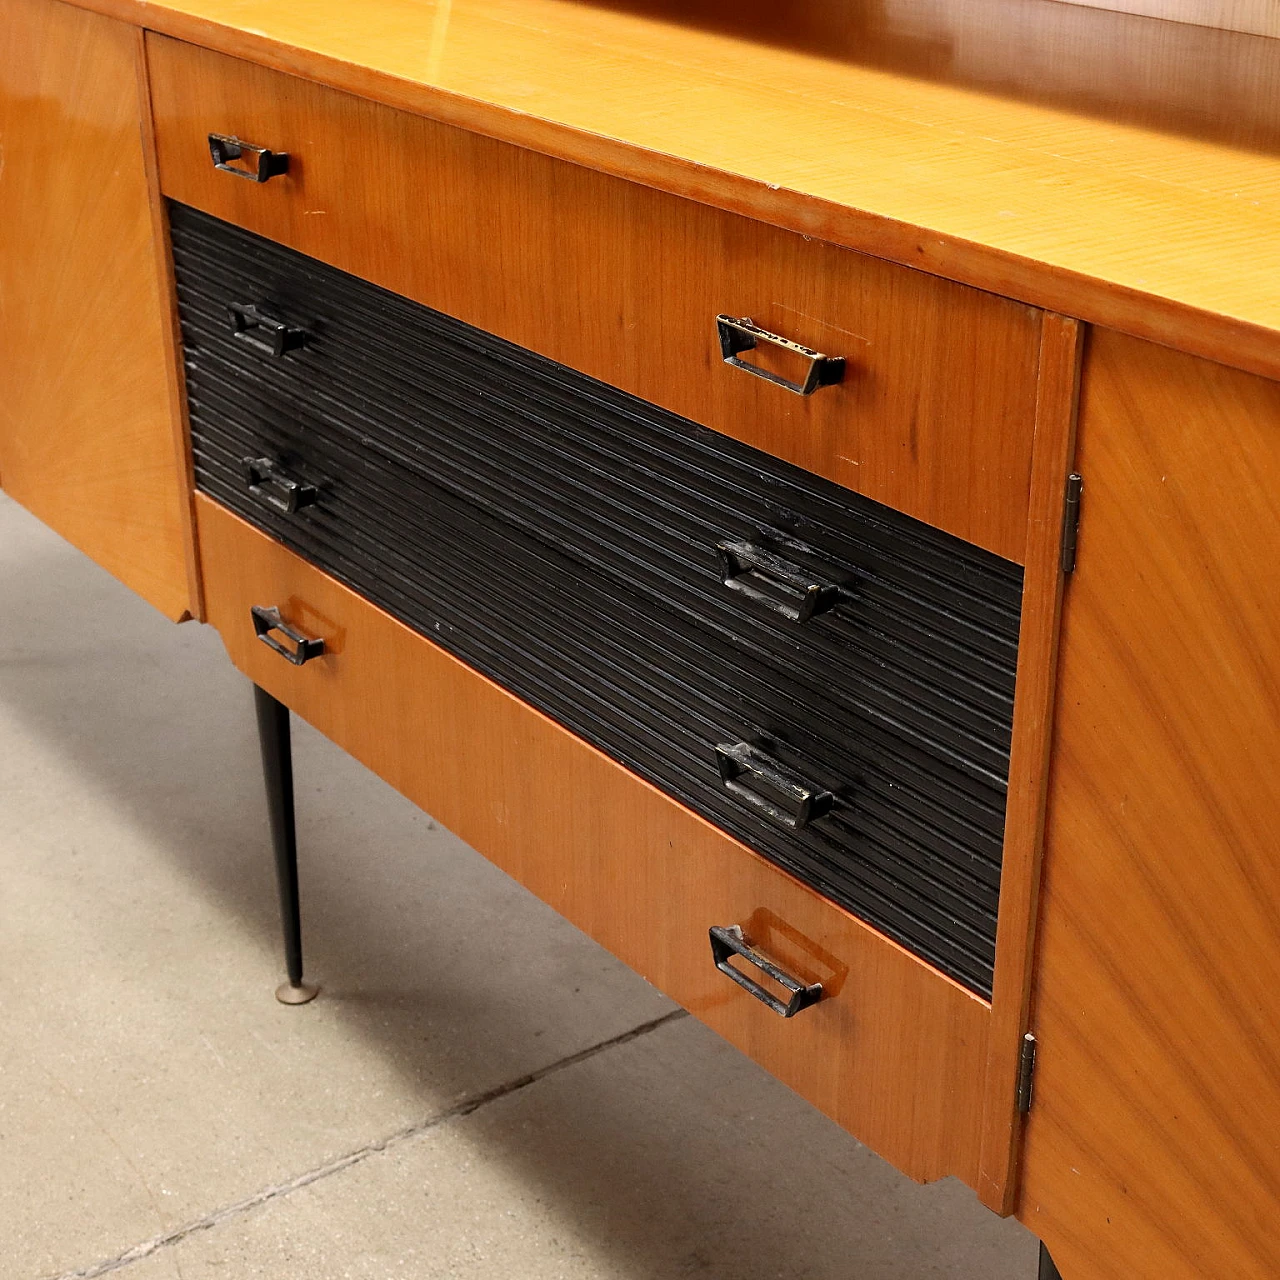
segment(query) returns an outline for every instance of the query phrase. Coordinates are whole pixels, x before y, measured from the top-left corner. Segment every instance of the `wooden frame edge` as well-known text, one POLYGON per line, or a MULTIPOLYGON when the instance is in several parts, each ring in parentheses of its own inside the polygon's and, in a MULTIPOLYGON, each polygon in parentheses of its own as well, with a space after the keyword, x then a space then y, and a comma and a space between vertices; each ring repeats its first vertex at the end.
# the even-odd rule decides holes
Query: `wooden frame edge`
POLYGON ((195 508, 194 466, 187 424, 187 402, 182 366, 182 343, 168 224, 160 185, 147 50, 147 31, 135 26, 135 65, 140 116, 140 131, 152 227, 152 245, 161 307, 166 320, 163 326, 170 423, 183 494, 182 521, 189 603, 186 617, 204 622, 206 616, 199 550, 199 539, 195 508))
POLYGON ((1046 311, 1042 327, 1016 695, 997 938, 996 959, 978 1183, 978 1197, 988 1207, 1006 1216, 1014 1210, 1022 1119, 1017 1106, 1020 1047, 1028 1026, 1036 915, 1044 826, 1061 609, 1065 582, 1061 549, 1065 489, 1074 455, 1085 326, 1073 319, 1046 311))

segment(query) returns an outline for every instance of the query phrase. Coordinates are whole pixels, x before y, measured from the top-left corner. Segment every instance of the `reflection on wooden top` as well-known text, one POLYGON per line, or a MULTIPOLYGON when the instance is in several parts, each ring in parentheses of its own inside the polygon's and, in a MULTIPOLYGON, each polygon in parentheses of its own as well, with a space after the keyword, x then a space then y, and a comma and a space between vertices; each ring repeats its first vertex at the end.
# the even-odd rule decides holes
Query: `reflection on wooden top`
POLYGON ((566 158, 1277 377, 1280 365, 1280 41, 1043 0, 369 0, 281 4, 276 0, 79 0, 119 17, 566 158))
POLYGON ((704 0, 695 6, 678 0, 596 0, 599 7, 707 32, 728 33, 761 46, 789 50, 864 68, 906 75, 934 85, 947 85, 1007 97, 1010 101, 1054 107, 1112 123, 1130 124, 1280 155, 1280 44, 1271 39, 1046 0, 861 0, 857 3, 819 5, 807 0, 704 0))

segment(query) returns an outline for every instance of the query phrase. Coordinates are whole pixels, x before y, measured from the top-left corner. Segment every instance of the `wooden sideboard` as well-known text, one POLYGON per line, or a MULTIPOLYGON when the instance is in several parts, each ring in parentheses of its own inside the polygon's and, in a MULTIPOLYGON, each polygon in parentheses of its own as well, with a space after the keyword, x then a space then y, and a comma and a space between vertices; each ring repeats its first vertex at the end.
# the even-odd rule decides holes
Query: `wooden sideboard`
POLYGON ((0 0, 0 485, 169 616, 213 624, 238 667, 898 1167, 921 1181, 953 1174, 1043 1238, 1066 1280, 1274 1278, 1280 1265, 1280 555, 1280 239, 1280 44, 1045 0, 831 6, 476 0, 275 7, 259 0, 0 0), (710 738, 698 760, 662 677, 715 714, 776 717, 778 770, 754 773, 710 738), (730 928, 773 970, 749 969, 777 1004, 779 973, 822 998, 785 1018, 714 964, 707 929, 730 928), (232 169, 289 156, 260 183, 215 167, 210 134, 247 144, 232 169), (263 607, 317 652, 299 665, 264 643, 263 607), (607 666, 594 693, 566 684, 571 651, 607 666), (730 541, 767 508, 767 556, 730 541), (698 560, 688 531, 719 520, 725 535, 698 560), (804 396, 784 385, 820 368, 831 375, 804 396), (805 671, 831 662, 821 697, 805 671))

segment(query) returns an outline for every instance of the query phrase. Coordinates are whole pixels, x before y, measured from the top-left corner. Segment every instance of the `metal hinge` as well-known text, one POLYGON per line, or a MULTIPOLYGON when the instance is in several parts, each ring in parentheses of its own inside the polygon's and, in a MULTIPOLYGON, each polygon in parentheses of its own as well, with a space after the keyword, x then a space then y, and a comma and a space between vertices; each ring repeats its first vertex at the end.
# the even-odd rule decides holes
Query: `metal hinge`
POLYGON ((1064 515, 1061 546, 1061 569, 1064 574, 1069 574, 1075 569, 1079 526, 1081 497, 1083 488, 1083 479, 1079 473, 1071 473, 1067 479, 1064 503, 1064 515))
POLYGON ((1024 1035, 1020 1049, 1016 1099, 1017 1111, 1021 1114, 1027 1114, 1032 1106, 1034 1072, 1036 1059, 1037 1041, 1033 1033, 1028 1032, 1024 1035))

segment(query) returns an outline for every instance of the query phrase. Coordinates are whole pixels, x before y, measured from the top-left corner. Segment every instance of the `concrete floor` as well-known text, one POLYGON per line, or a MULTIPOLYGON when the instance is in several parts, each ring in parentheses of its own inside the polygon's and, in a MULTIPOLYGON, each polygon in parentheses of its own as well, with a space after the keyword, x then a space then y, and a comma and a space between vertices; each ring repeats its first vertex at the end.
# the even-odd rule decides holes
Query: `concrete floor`
POLYGON ((304 725, 295 731, 307 968, 325 987, 314 1005, 289 1009, 275 1003, 279 942, 249 686, 228 664, 215 634, 194 624, 176 628, 0 496, 0 1276, 21 1280, 120 1274, 130 1280, 334 1280, 357 1277, 662 1280, 687 1274, 736 1280, 1033 1280, 1037 1245, 1017 1224, 992 1217, 951 1180, 921 1188, 904 1179, 304 725))

